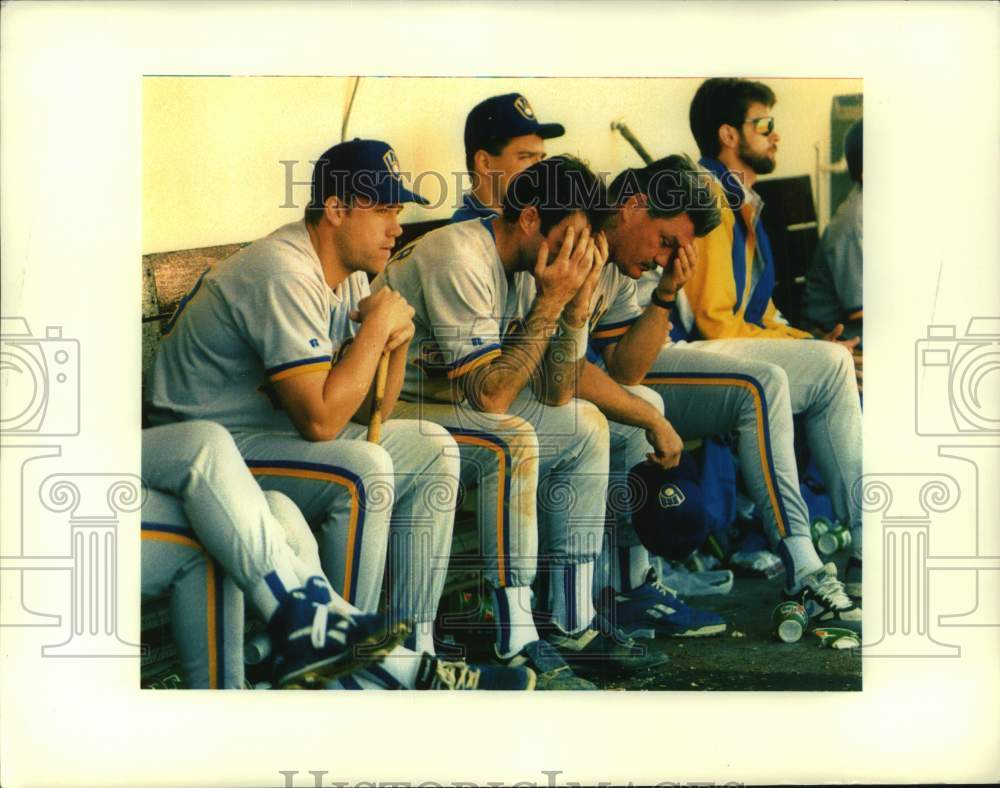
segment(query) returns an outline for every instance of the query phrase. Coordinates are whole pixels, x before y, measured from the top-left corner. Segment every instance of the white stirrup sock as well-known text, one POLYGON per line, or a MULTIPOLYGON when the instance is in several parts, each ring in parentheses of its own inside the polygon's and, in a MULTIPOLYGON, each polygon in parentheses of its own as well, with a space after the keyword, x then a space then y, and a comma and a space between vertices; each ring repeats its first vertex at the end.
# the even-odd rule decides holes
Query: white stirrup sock
POLYGON ((590 626, 596 614, 592 597, 592 588, 595 565, 594 560, 582 563, 554 566, 551 571, 550 593, 551 607, 554 623, 566 634, 577 634, 590 626))
POLYGON ((521 651, 524 646, 539 639, 532 612, 532 592, 529 586, 497 588, 492 589, 493 608, 496 631, 496 649, 499 657, 508 658, 521 651))

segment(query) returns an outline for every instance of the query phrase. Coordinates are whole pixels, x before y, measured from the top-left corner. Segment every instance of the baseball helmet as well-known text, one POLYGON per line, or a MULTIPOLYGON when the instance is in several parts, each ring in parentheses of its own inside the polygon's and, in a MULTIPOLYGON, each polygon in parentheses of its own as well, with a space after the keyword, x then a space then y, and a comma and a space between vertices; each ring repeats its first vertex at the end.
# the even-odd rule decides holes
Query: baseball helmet
POLYGON ((682 560, 703 544, 708 535, 710 525, 698 479, 698 467, 689 455, 683 454, 679 466, 668 471, 646 460, 630 469, 628 480, 629 506, 633 526, 642 544, 652 553, 671 560, 682 560))

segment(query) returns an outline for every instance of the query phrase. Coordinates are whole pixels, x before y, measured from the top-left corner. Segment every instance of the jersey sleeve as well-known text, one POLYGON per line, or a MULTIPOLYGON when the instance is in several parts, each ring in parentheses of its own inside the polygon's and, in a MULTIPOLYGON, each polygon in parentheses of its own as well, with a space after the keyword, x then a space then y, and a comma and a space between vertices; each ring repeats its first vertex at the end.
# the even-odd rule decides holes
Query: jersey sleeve
POLYGON ((857 320, 863 318, 863 257, 861 237, 855 232, 846 232, 830 250, 830 269, 842 319, 849 320, 857 320))
POLYGON ((284 272, 265 278, 249 296, 232 305, 243 325, 244 333, 260 358, 268 379, 273 383, 298 375, 331 368, 332 346, 329 334, 329 308, 323 296, 320 284, 304 274, 284 272))
POLYGON ((613 278, 613 290, 610 303, 606 308, 602 305, 595 307, 602 313, 592 315, 593 325, 590 338, 590 345, 600 353, 618 342, 641 315, 642 309, 638 303, 637 286, 635 281, 619 273, 613 262, 608 261, 607 265, 611 267, 611 274, 613 278))
POLYGON ((501 354, 501 307, 495 274, 490 268, 492 260, 483 260, 475 254, 465 255, 453 244, 448 247, 427 251, 435 254, 435 259, 426 261, 421 270, 421 285, 426 306, 428 325, 439 352, 435 358, 423 361, 427 372, 456 378, 490 362, 501 354))

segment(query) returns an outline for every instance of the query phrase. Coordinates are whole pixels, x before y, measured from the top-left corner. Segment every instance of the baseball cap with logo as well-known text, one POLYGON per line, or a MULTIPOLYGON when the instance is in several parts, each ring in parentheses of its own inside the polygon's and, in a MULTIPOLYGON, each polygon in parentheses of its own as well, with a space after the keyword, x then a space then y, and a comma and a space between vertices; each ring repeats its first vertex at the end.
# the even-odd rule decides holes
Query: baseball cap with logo
POLYGON ((379 204, 400 204, 410 202, 427 205, 429 201, 408 189, 403 179, 397 154, 389 144, 381 141, 356 139, 338 144, 326 150, 314 165, 310 208, 321 208, 328 197, 335 196, 343 200, 355 197, 362 197, 379 204))
POLYGON ((566 133, 564 126, 557 123, 539 123, 529 102, 521 93, 511 93, 489 98, 474 107, 467 116, 464 135, 465 149, 470 152, 486 148, 496 141, 531 134, 535 134, 544 139, 559 137, 566 133))
POLYGON ((640 541, 651 553, 672 560, 682 560, 703 544, 709 533, 710 526, 701 489, 698 480, 697 466, 688 454, 683 454, 679 465, 667 471, 647 460, 633 467, 628 474, 629 509, 634 529, 640 541))

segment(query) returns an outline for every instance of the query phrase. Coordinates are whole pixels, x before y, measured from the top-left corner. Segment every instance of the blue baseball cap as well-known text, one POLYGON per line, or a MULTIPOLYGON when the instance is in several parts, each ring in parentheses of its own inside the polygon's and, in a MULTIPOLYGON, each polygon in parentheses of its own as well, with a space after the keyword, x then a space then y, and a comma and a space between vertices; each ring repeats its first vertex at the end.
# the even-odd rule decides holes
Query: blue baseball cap
POLYGON ((633 467, 628 476, 629 506, 633 527, 640 541, 651 553, 672 560, 682 560, 706 541, 710 528, 704 499, 697 477, 697 467, 689 455, 684 454, 678 467, 666 471, 648 460, 633 467))
POLYGON ((557 123, 540 123, 527 99, 521 93, 510 93, 489 98, 476 105, 468 114, 465 127, 464 140, 467 153, 487 148, 497 141, 525 135, 534 134, 544 139, 559 137, 566 133, 564 126, 557 123))
POLYGON ((380 204, 400 204, 412 202, 427 206, 429 201, 408 189, 404 183, 397 154, 389 144, 381 141, 356 139, 330 147, 315 163, 312 180, 311 208, 321 208, 328 197, 335 196, 343 200, 359 196, 380 204))

